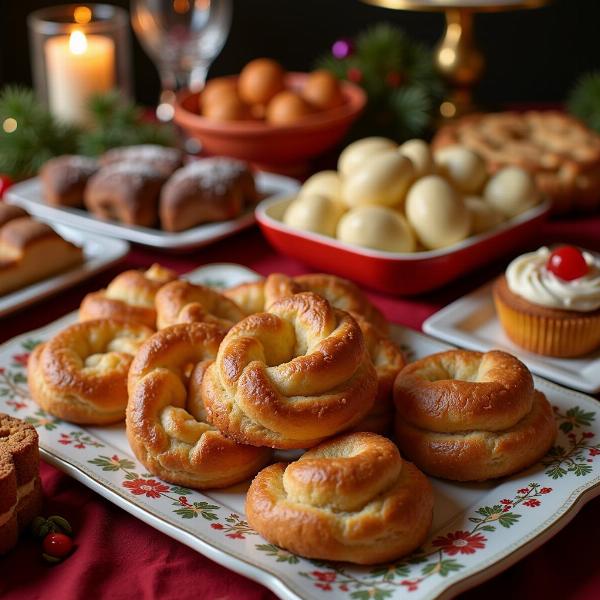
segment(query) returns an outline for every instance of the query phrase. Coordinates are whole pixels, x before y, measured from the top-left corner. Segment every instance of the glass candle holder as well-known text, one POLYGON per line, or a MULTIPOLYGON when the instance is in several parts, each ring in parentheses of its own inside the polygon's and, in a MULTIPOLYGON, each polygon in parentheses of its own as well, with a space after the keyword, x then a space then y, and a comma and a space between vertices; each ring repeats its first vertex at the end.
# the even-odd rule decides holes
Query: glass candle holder
POLYGON ((105 4, 72 4, 52 7, 33 12, 28 16, 34 84, 37 97, 47 105, 53 115, 68 123, 85 124, 87 117, 87 104, 91 95, 117 89, 126 97, 131 97, 131 83, 130 42, 127 12, 121 8, 105 4))

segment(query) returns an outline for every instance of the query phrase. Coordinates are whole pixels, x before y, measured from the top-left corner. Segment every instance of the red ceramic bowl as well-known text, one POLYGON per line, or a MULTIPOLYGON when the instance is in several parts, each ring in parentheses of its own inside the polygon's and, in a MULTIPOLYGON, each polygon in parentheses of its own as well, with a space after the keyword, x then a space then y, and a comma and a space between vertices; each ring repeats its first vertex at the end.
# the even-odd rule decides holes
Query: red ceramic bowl
MULTIPOLYGON (((308 165, 308 161, 334 146, 341 141, 351 125, 361 113, 366 103, 366 95, 360 87, 348 82, 340 82, 344 101, 341 106, 309 115, 297 123, 289 125, 272 125, 262 121, 235 121, 221 122, 207 119, 197 113, 201 93, 181 92, 176 101, 174 120, 190 137, 199 140, 209 154, 229 156, 252 162, 260 168, 280 172, 299 172, 308 165)), ((303 73, 287 73, 287 86, 293 89, 301 88, 308 75, 303 73)))
POLYGON ((256 208, 256 218, 265 236, 274 247, 283 254, 291 256, 321 271, 335 274, 355 281, 379 291, 400 295, 414 295, 435 289, 526 244, 538 229, 539 223, 547 217, 551 205, 547 201, 504 223, 494 230, 468 238, 447 248, 413 253, 393 253, 363 248, 345 243, 329 237, 292 228, 282 222, 283 213, 294 197, 279 198, 262 201, 256 208))

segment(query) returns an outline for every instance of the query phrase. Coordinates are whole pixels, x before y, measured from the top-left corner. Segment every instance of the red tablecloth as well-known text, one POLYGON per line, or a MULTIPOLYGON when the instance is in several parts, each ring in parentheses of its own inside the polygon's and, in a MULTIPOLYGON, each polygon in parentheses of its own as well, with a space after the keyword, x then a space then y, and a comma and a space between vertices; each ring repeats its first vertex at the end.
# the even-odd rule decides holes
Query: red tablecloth
MULTIPOLYGON (((14 551, 0 559, 0 597, 4 600, 42 599, 155 598, 162 600, 210 599, 221 600, 275 598, 273 594, 260 585, 228 570, 142 523, 52 467, 41 464, 47 514, 64 514, 75 526, 77 551, 62 564, 51 568, 41 561, 38 541, 25 537, 14 551)), ((508 597, 595 599, 600 597, 600 571, 597 566, 596 540, 600 538, 600 498, 585 506, 568 526, 542 547, 497 577, 465 594, 466 598, 504 599, 508 597)), ((76 308, 84 294, 104 286, 122 269, 146 266, 156 260, 182 272, 210 262, 236 262, 246 265, 264 275, 273 272, 296 274, 311 270, 299 263, 276 254, 254 229, 192 253, 184 255, 170 255, 136 247, 119 266, 61 294, 0 321, 0 342, 47 323, 76 308)), ((418 298, 404 299, 372 294, 372 298, 391 321, 419 329, 424 319, 444 305, 488 280, 502 270, 502 264, 496 263, 441 290, 418 298)), ((600 217, 548 223, 540 232, 539 240, 532 240, 532 249, 537 243, 569 242, 600 251, 600 217)))

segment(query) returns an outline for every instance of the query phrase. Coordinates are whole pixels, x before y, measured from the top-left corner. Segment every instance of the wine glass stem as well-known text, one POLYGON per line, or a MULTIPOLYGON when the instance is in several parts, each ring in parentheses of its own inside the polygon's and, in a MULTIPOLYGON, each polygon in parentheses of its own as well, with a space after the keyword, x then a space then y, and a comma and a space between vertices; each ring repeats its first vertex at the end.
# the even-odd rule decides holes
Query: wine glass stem
POLYGON ((201 90, 205 86, 208 70, 210 63, 207 61, 198 61, 192 68, 189 74, 188 81, 189 88, 193 92, 197 92, 201 90))

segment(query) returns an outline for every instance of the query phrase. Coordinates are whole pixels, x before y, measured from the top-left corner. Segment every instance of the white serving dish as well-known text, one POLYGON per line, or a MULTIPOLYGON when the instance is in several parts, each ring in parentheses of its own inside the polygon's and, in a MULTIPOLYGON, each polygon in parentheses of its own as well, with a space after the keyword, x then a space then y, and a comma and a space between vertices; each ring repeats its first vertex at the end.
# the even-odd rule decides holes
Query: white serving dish
POLYGON ((486 351, 493 348, 505 350, 519 357, 533 372, 552 380, 575 389, 591 393, 600 391, 600 349, 588 355, 578 358, 557 358, 531 353, 515 345, 504 333, 495 310, 492 293, 492 283, 486 285, 448 305, 427 319, 423 324, 423 330, 430 335, 444 340, 454 345, 474 350, 486 351))
MULTIPOLYGON (((40 179, 36 177, 14 185, 7 190, 5 197, 8 202, 21 206, 31 214, 55 222, 73 226, 96 233, 114 237, 149 246, 172 251, 181 251, 204 246, 251 226, 255 221, 253 209, 248 210, 239 217, 231 220, 200 225, 181 232, 172 233, 145 227, 124 225, 118 222, 99 219, 83 209, 53 206, 45 203, 40 179)), ((257 190, 261 196, 267 198, 296 193, 300 185, 295 179, 269 173, 259 172, 256 176, 257 190)))
MULTIPOLYGON (((432 479, 436 497, 434 525, 421 554, 383 568, 308 561, 270 545, 248 527, 244 517, 244 495, 247 483, 218 491, 195 492, 160 482, 133 458, 122 424, 108 427, 80 427, 55 419, 37 407, 23 382, 25 353, 75 320, 74 313, 44 327, 20 336, 0 346, 0 410, 27 420, 37 427, 43 458, 134 516, 232 570, 264 584, 284 600, 315 600, 325 597, 340 600, 372 597, 398 600, 403 598, 426 599, 451 597, 499 573, 542 544, 567 524, 586 502, 600 493, 600 457, 590 452, 588 463, 587 448, 597 448, 600 437, 599 405, 594 399, 535 377, 535 383, 557 409, 557 421, 565 426, 557 441, 565 451, 560 463, 550 457, 515 476, 492 482, 461 484, 432 479), (151 488, 158 491, 158 498, 132 492, 143 478, 151 488), (452 545, 447 535, 463 532, 460 544, 452 545), (567 422, 572 423, 575 441, 567 436, 567 422), (509 510, 503 512, 507 499, 511 502, 509 510)), ((189 280, 228 286, 258 278, 255 273, 235 265, 208 265, 189 274, 189 280)), ((449 348, 446 344, 401 327, 393 327, 393 336, 412 359, 449 348)))
POLYGON ((94 275, 117 262, 126 255, 129 250, 129 244, 125 241, 88 233, 72 227, 61 225, 53 225, 54 229, 64 238, 81 247, 84 253, 84 262, 77 266, 65 272, 42 280, 0 297, 0 317, 22 308, 58 292, 94 275))

